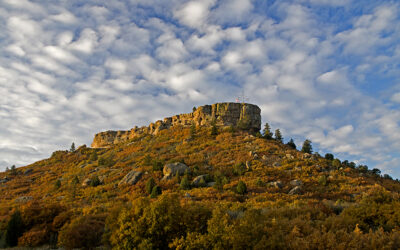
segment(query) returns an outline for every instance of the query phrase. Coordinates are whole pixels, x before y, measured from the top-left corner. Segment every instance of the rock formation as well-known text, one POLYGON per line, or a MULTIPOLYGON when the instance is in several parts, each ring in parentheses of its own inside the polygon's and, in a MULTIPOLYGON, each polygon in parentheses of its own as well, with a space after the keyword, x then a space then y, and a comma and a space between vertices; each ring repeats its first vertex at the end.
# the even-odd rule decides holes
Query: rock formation
POLYGON ((194 112, 185 114, 176 115, 172 117, 168 117, 150 124, 151 125, 138 128, 137 126, 127 131, 107 131, 96 134, 91 146, 94 148, 105 147, 132 139, 142 134, 151 134, 155 135, 160 131, 175 126, 190 126, 194 124, 197 126, 210 126, 214 121, 216 126, 223 127, 230 126, 239 127, 242 129, 254 132, 261 130, 261 121, 260 108, 256 105, 245 103, 216 103, 216 104, 200 106, 194 112))

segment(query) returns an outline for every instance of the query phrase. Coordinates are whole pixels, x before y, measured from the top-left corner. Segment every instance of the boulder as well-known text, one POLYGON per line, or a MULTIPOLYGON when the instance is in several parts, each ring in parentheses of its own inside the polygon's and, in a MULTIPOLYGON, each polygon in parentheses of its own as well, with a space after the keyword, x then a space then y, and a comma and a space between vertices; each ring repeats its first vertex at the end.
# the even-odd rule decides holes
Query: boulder
POLYGON ((274 181, 276 182, 271 182, 267 184, 273 187, 281 189, 283 186, 281 181, 274 181))
POLYGON ((85 187, 90 185, 91 181, 91 179, 89 178, 86 179, 82 181, 82 186, 85 187))
POLYGON ((27 202, 33 200, 33 197, 31 196, 22 196, 17 198, 16 197, 15 202, 20 202, 22 203, 27 202))
POLYGON ((32 169, 28 169, 24 171, 24 175, 28 175, 34 171, 32 169))
POLYGON ((174 162, 176 163, 170 163, 165 165, 163 169, 164 178, 162 179, 169 179, 176 175, 177 173, 180 175, 186 174, 185 173, 186 171, 190 172, 190 168, 186 165, 182 163, 178 162, 174 162))
POLYGON ((204 174, 206 175, 201 175, 196 177, 192 182, 192 186, 197 187, 203 186, 202 185, 202 183, 206 185, 207 181, 206 181, 208 177, 208 174, 204 174))
POLYGON ((298 186, 294 187, 294 188, 290 190, 288 194, 292 195, 297 194, 301 194, 302 192, 302 190, 300 186, 298 186))
POLYGON ((289 183, 293 186, 301 186, 302 185, 302 181, 297 179, 295 180, 293 180, 289 183))
POLYGON ((135 185, 141 178, 143 174, 143 172, 132 170, 120 181, 118 185, 122 185, 126 184, 131 185, 135 185))

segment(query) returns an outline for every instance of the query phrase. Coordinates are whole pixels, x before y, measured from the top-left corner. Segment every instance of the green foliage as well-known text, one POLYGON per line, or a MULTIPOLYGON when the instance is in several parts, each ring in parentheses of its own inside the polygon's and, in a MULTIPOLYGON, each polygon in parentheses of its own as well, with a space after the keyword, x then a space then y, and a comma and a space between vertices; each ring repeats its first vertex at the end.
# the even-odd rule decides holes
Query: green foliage
POLYGON ((190 182, 189 181, 187 175, 185 175, 182 179, 180 183, 180 188, 184 190, 187 190, 191 188, 190 182))
POLYGON ((368 166, 364 165, 359 165, 357 168, 359 172, 363 173, 367 173, 368 171, 368 166))
POLYGON ((80 182, 78 177, 76 176, 75 175, 71 183, 74 185, 80 184, 78 183, 80 182))
POLYGON ((281 133, 279 129, 276 129, 275 132, 275 140, 280 141, 278 142, 283 142, 283 138, 281 133))
POLYGON ((97 177, 99 176, 94 176, 90 179, 89 186, 94 187, 98 186, 102 184, 99 178, 97 177))
POLYGON ((335 169, 339 169, 341 167, 341 163, 339 159, 335 159, 332 161, 332 165, 335 169))
POLYGON ((14 165, 12 165, 10 170, 10 174, 13 175, 17 175, 17 173, 16 166, 14 165))
POLYGON ((161 187, 156 185, 156 186, 153 187, 151 194, 150 198, 151 196, 151 198, 155 198, 162 194, 162 190, 161 187))
POLYGON ((153 165, 152 164, 152 159, 150 155, 148 154, 146 154, 143 160, 143 164, 147 166, 153 165))
POLYGON ((71 223, 64 226, 60 232, 58 238, 58 244, 69 249, 77 248, 92 249, 97 246, 101 245, 101 241, 104 230, 104 218, 100 216, 87 215, 74 219, 71 223))
POLYGON ((287 144, 287 145, 293 149, 296 149, 296 144, 295 144, 293 139, 291 138, 287 144))
POLYGON ((192 112, 195 112, 197 110, 196 107, 193 107, 192 110, 192 112))
POLYGON ((18 243, 18 238, 22 235, 24 228, 23 222, 21 216, 19 209, 12 214, 10 219, 7 224, 6 229, 5 237, 6 239, 6 245, 10 247, 16 246, 18 243))
POLYGON ((110 157, 103 157, 103 156, 99 158, 98 160, 98 164, 99 166, 108 167, 112 167, 110 166, 114 165, 114 161, 113 161, 112 157, 108 156, 110 157))
POLYGON ((218 135, 218 129, 215 124, 216 123, 213 123, 211 129, 211 134, 210 132, 211 136, 215 136, 218 135))
POLYGON ((266 123, 263 130, 263 137, 266 139, 272 139, 272 135, 273 135, 271 131, 270 125, 267 123, 266 123))
POLYGON ((325 159, 333 161, 334 159, 334 155, 330 153, 326 153, 325 155, 325 159))
POLYGON ((155 180, 151 177, 146 183, 146 192, 149 194, 151 194, 153 189, 156 185, 156 184, 155 180))
POLYGON ((235 164, 233 168, 233 173, 238 176, 242 176, 246 171, 246 167, 245 163, 241 162, 236 164, 235 164))
POLYGON ((236 186, 236 190, 238 194, 242 194, 242 195, 247 193, 247 188, 246 184, 242 181, 240 180, 238 183, 237 188, 236 186))
POLYGON ((59 189, 61 186, 61 181, 58 179, 54 184, 54 188, 57 189, 59 189))
POLYGON ((75 144, 74 141, 71 145, 69 152, 70 151, 71 152, 75 152, 76 148, 75 150, 75 144))
POLYGON ((375 168, 370 171, 375 175, 379 176, 381 174, 381 170, 377 168, 375 168))
POLYGON ((235 127, 231 125, 230 127, 229 125, 228 132, 230 132, 233 136, 236 131, 235 127))
POLYGON ((162 171, 164 163, 162 162, 164 161, 154 160, 153 159, 152 166, 153 171, 162 171))
POLYGON ((306 139, 303 144, 301 151, 304 153, 307 153, 312 154, 312 152, 313 152, 311 143, 313 143, 310 140, 306 139))
POLYGON ((266 186, 265 185, 265 184, 259 177, 256 182, 256 185, 260 187, 266 186))
POLYGON ((318 183, 323 186, 326 186, 327 184, 327 179, 325 175, 323 175, 318 178, 318 183))

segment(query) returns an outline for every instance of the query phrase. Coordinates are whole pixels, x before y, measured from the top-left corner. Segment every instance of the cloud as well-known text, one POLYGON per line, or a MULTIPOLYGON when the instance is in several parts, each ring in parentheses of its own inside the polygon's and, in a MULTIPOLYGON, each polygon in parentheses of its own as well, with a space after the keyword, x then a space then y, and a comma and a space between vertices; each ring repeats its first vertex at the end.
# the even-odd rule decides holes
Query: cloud
POLYGON ((214 0, 205 0, 203 1, 191 1, 185 4, 179 8, 178 9, 174 14, 175 17, 183 24, 193 28, 197 28, 201 27, 205 23, 209 13, 209 8, 216 3, 215 2, 214 0))

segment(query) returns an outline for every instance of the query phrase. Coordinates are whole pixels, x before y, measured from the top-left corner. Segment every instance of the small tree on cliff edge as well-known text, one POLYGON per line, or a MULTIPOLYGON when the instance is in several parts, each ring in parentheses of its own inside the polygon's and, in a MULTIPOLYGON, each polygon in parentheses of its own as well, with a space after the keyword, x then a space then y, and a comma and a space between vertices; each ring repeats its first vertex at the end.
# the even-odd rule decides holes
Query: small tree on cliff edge
POLYGON ((272 139, 272 132, 270 130, 270 126, 267 122, 264 127, 263 133, 263 137, 266 139, 272 139))
POLYGON ((75 150, 75 146, 74 141, 71 145, 70 152, 74 152, 75 150))
POLYGON ((275 132, 275 139, 280 142, 283 142, 283 138, 281 133, 279 129, 276 129, 275 132))
POLYGON ((286 144, 289 146, 293 149, 296 149, 296 144, 295 144, 293 139, 291 138, 289 142, 286 144))
POLYGON ((306 139, 303 144, 301 152, 302 151, 303 153, 307 153, 311 154, 312 152, 312 148, 311 141, 307 139, 306 139))

